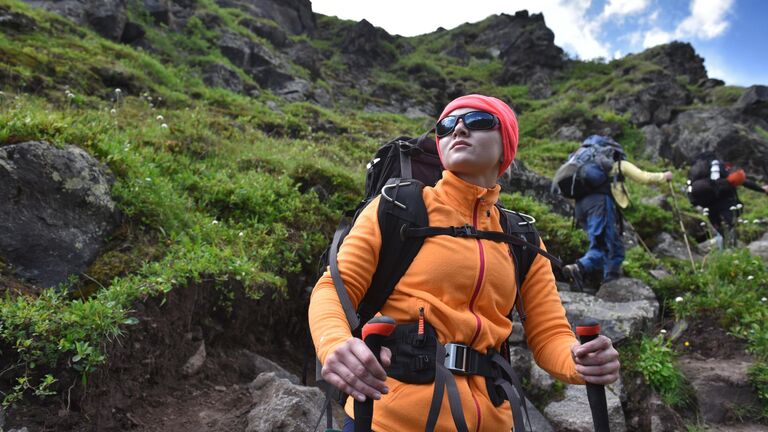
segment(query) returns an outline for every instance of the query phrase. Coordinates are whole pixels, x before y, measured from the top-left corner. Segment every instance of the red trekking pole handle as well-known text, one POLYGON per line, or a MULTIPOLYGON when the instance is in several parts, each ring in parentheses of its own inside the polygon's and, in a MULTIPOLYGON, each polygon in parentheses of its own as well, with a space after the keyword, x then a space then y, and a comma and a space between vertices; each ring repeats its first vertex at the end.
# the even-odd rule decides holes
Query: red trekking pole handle
MULTIPOLYGON (((389 336, 395 329, 396 323, 392 318, 385 316, 379 316, 372 319, 365 324, 362 329, 362 338, 366 345, 372 352, 378 361, 380 361, 380 356, 381 346, 385 338, 389 336)), ((373 412, 373 400, 367 397, 364 402, 354 401, 354 416, 355 432, 371 432, 371 427, 373 412)))
MULTIPOLYGON (((587 383, 586 388, 595 432, 610 432, 606 397, 604 385, 587 383)), ((579 337, 580 343, 584 344, 597 338, 600 332, 600 325, 595 319, 589 318, 585 318, 576 325, 576 332, 579 337)))

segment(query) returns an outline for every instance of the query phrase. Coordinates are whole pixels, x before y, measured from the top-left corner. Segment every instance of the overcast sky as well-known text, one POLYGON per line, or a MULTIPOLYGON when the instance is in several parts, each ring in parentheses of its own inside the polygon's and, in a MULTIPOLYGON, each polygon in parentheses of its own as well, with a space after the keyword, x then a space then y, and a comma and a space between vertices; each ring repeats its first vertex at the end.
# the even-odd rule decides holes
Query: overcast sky
POLYGON ((312 0, 313 12, 356 21, 365 19, 393 34, 408 36, 432 32, 439 27, 450 29, 466 22, 477 22, 493 14, 503 13, 512 14, 525 8, 532 13, 543 13, 547 26, 555 33, 555 43, 571 55, 582 59, 605 58, 610 59, 641 51, 646 48, 674 40, 690 42, 700 56, 704 57, 709 76, 725 80, 727 84, 747 86, 754 84, 768 84, 768 1, 758 0, 495 0, 312 0))

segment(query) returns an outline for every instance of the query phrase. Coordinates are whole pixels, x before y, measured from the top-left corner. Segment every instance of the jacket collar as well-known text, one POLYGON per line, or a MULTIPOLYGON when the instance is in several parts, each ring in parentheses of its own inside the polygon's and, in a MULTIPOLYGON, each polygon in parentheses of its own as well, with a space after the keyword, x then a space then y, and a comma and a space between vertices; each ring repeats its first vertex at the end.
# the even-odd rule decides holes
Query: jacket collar
POLYGON ((469 183, 460 178, 449 170, 443 170, 441 179, 435 186, 435 191, 444 201, 458 210, 467 212, 471 215, 475 207, 475 204, 479 201, 478 207, 480 211, 485 211, 493 207, 499 197, 501 186, 497 184, 491 189, 469 183))

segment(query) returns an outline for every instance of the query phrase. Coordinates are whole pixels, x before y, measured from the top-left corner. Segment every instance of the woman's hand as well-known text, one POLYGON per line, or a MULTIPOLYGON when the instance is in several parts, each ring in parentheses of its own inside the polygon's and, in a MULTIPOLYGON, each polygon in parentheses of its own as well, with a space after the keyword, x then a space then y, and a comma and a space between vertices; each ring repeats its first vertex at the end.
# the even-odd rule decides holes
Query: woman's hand
POLYGON ((578 342, 571 346, 572 355, 576 364, 576 369, 582 376, 586 382, 594 384, 610 384, 614 382, 618 379, 620 366, 618 353, 612 345, 612 341, 604 335, 601 335, 596 338, 582 345, 578 342))
POLYGON ((361 402, 365 401, 366 397, 376 400, 380 399, 382 394, 386 394, 389 390, 385 384, 386 374, 382 366, 386 367, 390 365, 391 359, 391 351, 385 347, 380 348, 381 365, 376 359, 373 354, 363 341, 357 338, 350 338, 339 346, 327 357, 321 373, 324 380, 330 384, 361 402))

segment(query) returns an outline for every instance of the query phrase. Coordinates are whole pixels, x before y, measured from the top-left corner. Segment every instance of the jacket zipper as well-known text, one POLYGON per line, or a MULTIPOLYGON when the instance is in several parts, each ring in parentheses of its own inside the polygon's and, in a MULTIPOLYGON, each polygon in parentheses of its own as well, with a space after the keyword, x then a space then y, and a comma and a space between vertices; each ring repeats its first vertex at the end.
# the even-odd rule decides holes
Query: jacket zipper
MULTIPOLYGON (((478 337, 482 327, 482 322, 479 316, 474 310, 475 300, 476 302, 484 278, 485 266, 485 258, 484 249, 480 238, 476 239, 478 245, 480 265, 478 277, 475 288, 470 300, 469 307, 470 312, 476 317, 476 331, 469 345, 472 346, 478 337)), ((482 421, 480 406, 474 392, 470 391, 476 408, 477 420, 476 431, 480 431, 481 419, 482 421)), ((478 227, 478 210, 481 199, 477 199, 475 203, 473 211, 473 225, 476 230, 478 227)))

